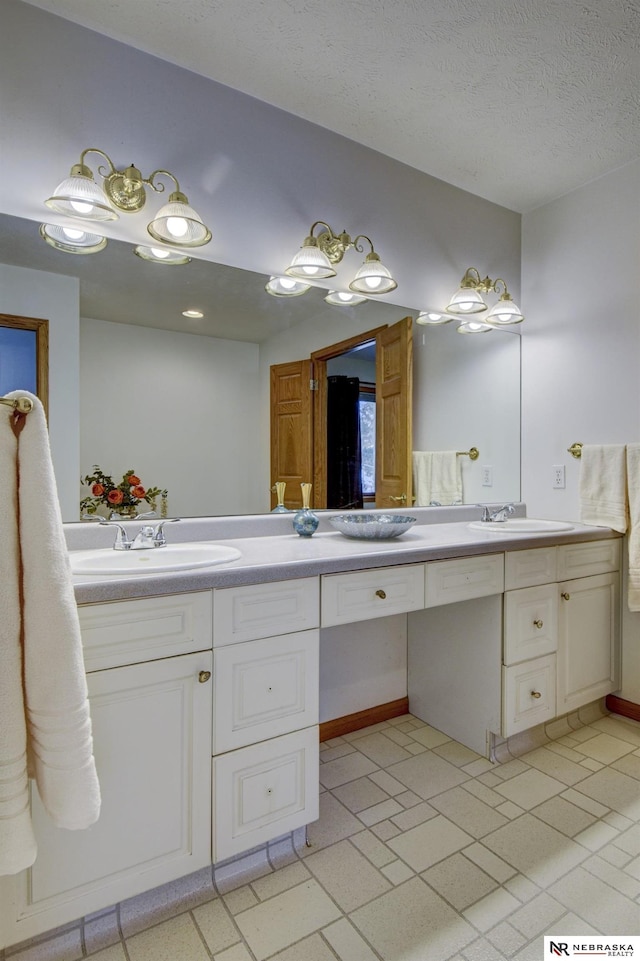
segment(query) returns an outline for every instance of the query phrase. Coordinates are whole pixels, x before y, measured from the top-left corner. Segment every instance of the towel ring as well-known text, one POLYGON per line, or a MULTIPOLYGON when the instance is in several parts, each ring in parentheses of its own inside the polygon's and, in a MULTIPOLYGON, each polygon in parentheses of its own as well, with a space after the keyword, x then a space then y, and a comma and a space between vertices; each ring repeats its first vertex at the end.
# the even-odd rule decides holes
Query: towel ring
POLYGON ((574 458, 579 459, 581 456, 583 444, 578 442, 571 445, 567 450, 574 458))
POLYGON ((0 397, 0 404, 9 406, 20 413, 27 414, 33 409, 33 401, 24 395, 23 397, 13 398, 0 397))

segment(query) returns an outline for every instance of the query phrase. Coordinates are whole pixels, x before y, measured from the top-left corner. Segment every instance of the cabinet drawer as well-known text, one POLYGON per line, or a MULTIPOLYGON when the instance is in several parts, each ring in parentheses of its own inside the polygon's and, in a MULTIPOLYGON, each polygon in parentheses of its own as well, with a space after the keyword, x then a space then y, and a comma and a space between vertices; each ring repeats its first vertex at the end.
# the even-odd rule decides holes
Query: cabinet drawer
POLYGON ((424 564, 386 567, 380 569, 323 576, 321 596, 321 625, 325 627, 366 620, 420 609, 424 608, 424 564))
POLYGON ((216 649, 214 653, 214 755, 313 725, 318 724, 318 669, 319 631, 315 629, 216 649))
POLYGON ((504 599, 504 664, 513 664, 557 651, 558 595, 556 583, 507 592, 504 599))
POLYGON ((226 859, 317 819, 319 815, 318 775, 319 769, 319 728, 313 727, 214 758, 213 781, 214 813, 214 862, 226 859))
POLYGON ((426 608, 501 593, 504 589, 504 565, 503 554, 489 555, 426 563, 426 608))
POLYGON ((620 539, 605 540, 565 545, 558 548, 558 581, 616 571, 620 569, 620 539))
POLYGON ((214 647, 319 627, 319 578, 312 577, 271 583, 216 590, 214 598, 214 647))
POLYGON ((203 592, 136 599, 79 607, 85 666, 88 672, 164 658, 212 648, 212 592, 203 592))
POLYGON ((510 551, 505 554, 505 590, 509 590, 551 583, 557 581, 557 555, 555 547, 549 547, 518 551, 510 551))
POLYGON ((556 655, 552 654, 513 666, 502 668, 503 698, 502 736, 507 737, 554 718, 556 711, 556 655))

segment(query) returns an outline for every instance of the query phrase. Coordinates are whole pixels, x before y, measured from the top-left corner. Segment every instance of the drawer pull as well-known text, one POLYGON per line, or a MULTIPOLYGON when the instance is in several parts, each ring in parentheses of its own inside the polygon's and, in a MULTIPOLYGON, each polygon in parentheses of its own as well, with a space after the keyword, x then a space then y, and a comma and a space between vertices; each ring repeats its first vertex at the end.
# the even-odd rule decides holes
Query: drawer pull
POLYGON ((375 591, 375 596, 383 600, 386 599, 386 593, 383 589, 379 589, 375 591))
POLYGON ((392 502, 397 503, 405 504, 407 500, 406 493, 403 493, 399 496, 390 495, 389 498, 392 502))
POLYGON ((543 626, 543 621, 540 619, 535 619, 533 622, 534 626, 539 629, 542 629, 544 625, 543 626))
POLYGON ((542 696, 541 692, 535 691, 531 691, 531 697, 535 698, 536 699, 540 699, 542 696))
POLYGON ((562 599, 566 600, 566 601, 570 600, 570 594, 565 592, 562 592, 561 595, 562 599))
POLYGON ((211 677, 211 671, 199 671, 198 679, 200 683, 206 683, 211 677))

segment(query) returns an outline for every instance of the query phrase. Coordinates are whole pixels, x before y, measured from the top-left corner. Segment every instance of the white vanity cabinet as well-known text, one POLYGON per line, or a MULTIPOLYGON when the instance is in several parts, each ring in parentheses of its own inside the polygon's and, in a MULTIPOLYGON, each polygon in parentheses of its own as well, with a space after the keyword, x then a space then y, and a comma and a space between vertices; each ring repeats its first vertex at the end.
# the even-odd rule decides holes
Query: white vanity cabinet
POLYGON ((319 578, 303 579, 216 590, 214 596, 213 831, 213 860, 219 862, 318 819, 319 714, 319 578))
POLYGON ((12 879, 4 879, 2 943, 12 944, 182 876, 211 863, 210 772, 211 762, 212 658, 212 594, 208 592, 91 605, 79 609, 88 668, 100 667, 87 673, 96 763, 102 796, 101 818, 86 831, 69 831, 56 828, 44 812, 35 787, 32 793, 32 814, 39 852, 32 868, 12 879))

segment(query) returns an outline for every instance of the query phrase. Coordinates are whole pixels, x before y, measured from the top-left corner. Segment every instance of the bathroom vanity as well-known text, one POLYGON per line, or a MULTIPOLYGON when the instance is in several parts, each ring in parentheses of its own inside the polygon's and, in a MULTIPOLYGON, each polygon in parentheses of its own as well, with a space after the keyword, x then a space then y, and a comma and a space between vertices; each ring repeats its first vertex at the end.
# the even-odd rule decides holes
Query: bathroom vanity
POLYGON ((99 822, 85 832, 68 832, 53 827, 33 790, 32 804, 39 854, 33 867, 14 878, 0 878, 1 945, 12 944, 214 863, 223 862, 304 826, 318 818, 319 658, 324 633, 334 627, 398 615, 407 616, 407 687, 410 711, 485 757, 503 740, 602 697, 618 688, 620 537, 606 529, 577 526, 568 531, 523 535, 471 529, 467 520, 433 524, 434 510, 425 509, 411 532, 394 541, 352 541, 323 527, 311 540, 297 537, 279 516, 255 533, 250 526, 222 524, 186 521, 179 540, 215 541, 240 551, 239 559, 218 566, 148 575, 78 577, 76 584, 91 704, 96 759, 104 802, 99 822))

